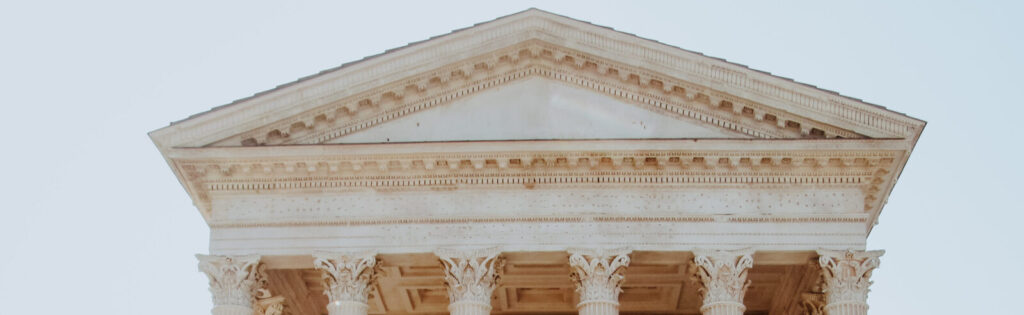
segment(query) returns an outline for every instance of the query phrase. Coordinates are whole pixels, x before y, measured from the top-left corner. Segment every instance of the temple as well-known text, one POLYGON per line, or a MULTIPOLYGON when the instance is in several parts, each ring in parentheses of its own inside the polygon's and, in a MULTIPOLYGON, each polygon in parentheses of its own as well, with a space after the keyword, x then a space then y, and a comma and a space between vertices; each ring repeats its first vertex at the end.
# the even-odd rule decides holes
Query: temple
POLYGON ((866 102, 719 59, 540 10, 530 9, 343 65, 182 120, 149 134, 210 228, 209 253, 198 255, 199 270, 209 276, 214 315, 515 314, 824 314, 840 315, 867 314, 870 278, 884 252, 866 249, 866 241, 926 123, 866 102))

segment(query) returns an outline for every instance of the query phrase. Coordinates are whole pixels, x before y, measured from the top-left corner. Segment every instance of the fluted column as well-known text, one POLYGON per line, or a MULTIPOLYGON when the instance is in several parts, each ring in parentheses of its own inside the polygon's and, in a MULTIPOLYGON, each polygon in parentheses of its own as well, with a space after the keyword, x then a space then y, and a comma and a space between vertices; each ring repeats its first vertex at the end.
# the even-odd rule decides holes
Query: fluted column
POLYGON ((753 266, 752 250, 726 251, 709 251, 697 250, 695 254, 694 261, 698 269, 698 274, 702 284, 703 304, 701 308, 702 315, 742 315, 746 308, 743 302, 745 292, 750 283, 747 279, 748 269, 753 266))
POLYGON ((213 306, 211 313, 215 315, 254 315, 253 307, 257 285, 257 267, 259 263, 260 256, 255 255, 241 256, 222 256, 197 254, 196 256, 199 261, 199 270, 207 275, 210 281, 210 290, 212 294, 213 306))
POLYGON ((819 263, 822 268, 826 304, 825 309, 827 315, 866 315, 868 310, 867 297, 871 283, 870 278, 873 270, 878 267, 880 262, 879 257, 885 253, 881 250, 871 251, 841 251, 819 250, 819 263))
POLYGON ((491 313, 491 298, 494 290, 499 282, 504 261, 498 248, 490 248, 473 251, 461 251, 446 249, 438 249, 435 253, 439 258, 445 276, 444 279, 450 300, 449 311, 451 315, 485 315, 491 313))
POLYGON ((368 303, 369 294, 375 283, 377 275, 377 264, 376 253, 371 252, 353 253, 345 253, 323 252, 314 252, 314 267, 322 271, 322 282, 325 289, 324 294, 328 296, 329 301, 327 308, 329 315, 367 315, 369 307, 368 303))
POLYGON ((624 248, 610 250, 590 249, 569 249, 569 263, 572 271, 570 276, 575 284, 580 301, 577 308, 580 315, 617 315, 619 306, 618 297, 622 291, 621 286, 624 280, 623 273, 630 263, 630 256, 631 250, 624 248))

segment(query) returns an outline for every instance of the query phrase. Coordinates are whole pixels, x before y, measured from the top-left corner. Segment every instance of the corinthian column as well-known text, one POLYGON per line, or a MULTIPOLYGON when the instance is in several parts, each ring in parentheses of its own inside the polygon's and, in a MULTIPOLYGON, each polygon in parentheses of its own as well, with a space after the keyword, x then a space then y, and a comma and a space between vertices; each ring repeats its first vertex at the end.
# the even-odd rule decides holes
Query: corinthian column
POLYGON ((199 270, 207 275, 210 281, 210 291, 212 295, 213 302, 212 315, 254 315, 253 307, 257 285, 257 267, 259 263, 260 256, 255 255, 243 256, 221 256, 196 254, 199 261, 199 270))
POLYGON ((873 251, 841 251, 819 250, 819 262, 824 277, 825 307, 826 313, 830 315, 866 315, 868 310, 867 297, 871 283, 870 278, 873 270, 878 267, 880 262, 879 257, 885 253, 881 250, 873 251))
POLYGON ((328 296, 329 301, 327 308, 329 315, 367 315, 369 307, 367 301, 377 275, 377 265, 376 252, 352 253, 314 252, 314 268, 321 270, 324 294, 328 296))
POLYGON ((580 315, 618 315, 618 297, 622 291, 621 286, 624 280, 623 273, 630 263, 630 256, 631 250, 624 248, 609 250, 577 249, 569 249, 569 263, 572 270, 570 276, 575 284, 580 301, 577 308, 580 315))
POLYGON ((439 249, 435 253, 439 258, 445 276, 444 279, 450 300, 449 313, 455 315, 482 315, 489 314, 491 309, 491 297, 501 277, 501 270, 504 264, 504 259, 498 255, 502 252, 497 248, 491 248, 473 251, 460 251, 448 249, 439 249))
POLYGON ((702 284, 703 304, 701 308, 702 315, 742 315, 746 308, 743 302, 745 292, 750 283, 747 279, 748 269, 753 266, 752 250, 726 251, 703 251, 697 250, 695 254, 694 262, 698 268, 698 274, 702 284))

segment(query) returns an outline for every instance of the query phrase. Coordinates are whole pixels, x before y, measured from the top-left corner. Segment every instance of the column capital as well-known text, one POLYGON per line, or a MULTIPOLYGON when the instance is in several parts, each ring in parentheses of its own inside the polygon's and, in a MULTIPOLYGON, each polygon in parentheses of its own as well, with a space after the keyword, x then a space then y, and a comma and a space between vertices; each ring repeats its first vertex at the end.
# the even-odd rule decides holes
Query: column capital
POLYGON ((457 305, 466 304, 474 304, 478 308, 491 309, 491 297, 501 278, 501 270, 504 265, 504 259, 500 256, 501 252, 498 247, 473 250, 439 249, 434 252, 439 259, 444 273, 444 279, 451 304, 449 309, 457 305))
POLYGON ((864 251, 849 250, 845 251, 825 250, 818 250, 819 262, 825 282, 824 288, 826 300, 828 306, 844 304, 858 304, 866 307, 868 291, 871 284, 870 278, 873 270, 879 266, 880 262, 879 258, 884 254, 884 250, 864 251))
POLYGON ((341 253, 337 252, 315 251, 313 255, 315 268, 321 270, 322 283, 325 289, 324 293, 329 299, 329 307, 347 303, 354 303, 366 308, 369 294, 377 278, 379 267, 375 252, 341 253))
POLYGON ((575 248, 568 250, 570 266, 572 270, 570 276, 574 283, 580 299, 578 308, 588 303, 603 302, 618 305, 618 296, 622 291, 621 286, 624 280, 623 273, 630 263, 629 253, 633 252, 629 248, 606 249, 591 249, 575 248))
POLYGON ((255 298, 257 286, 257 268, 261 256, 256 255, 236 256, 225 256, 196 254, 199 261, 199 270, 207 275, 210 281, 210 291, 213 297, 213 303, 215 308, 223 306, 251 310, 255 298))
POLYGON ((695 250, 694 262, 697 268, 697 273, 702 283, 703 305, 701 309, 704 313, 709 308, 719 305, 724 305, 737 310, 741 315, 745 308, 743 301, 746 290, 751 283, 747 279, 748 269, 754 265, 752 255, 754 251, 750 249, 728 251, 724 250, 695 250))

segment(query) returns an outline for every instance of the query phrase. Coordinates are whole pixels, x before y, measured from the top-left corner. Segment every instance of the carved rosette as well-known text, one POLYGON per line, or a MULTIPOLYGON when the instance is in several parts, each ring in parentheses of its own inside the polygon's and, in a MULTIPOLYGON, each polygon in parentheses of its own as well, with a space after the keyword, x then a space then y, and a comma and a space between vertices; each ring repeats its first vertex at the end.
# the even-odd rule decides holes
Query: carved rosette
POLYGON ((444 278, 451 304, 448 309, 454 313, 488 313, 491 308, 491 297, 500 280, 501 270, 504 265, 504 259, 500 256, 501 252, 497 247, 472 251, 460 251, 448 249, 439 249, 435 253, 439 258, 444 274, 444 278), (464 307, 476 310, 463 312, 456 310, 464 307))
POLYGON ((375 252, 347 253, 321 252, 314 252, 314 266, 322 272, 322 283, 325 289, 324 293, 329 299, 329 309, 335 308, 345 304, 358 304, 359 308, 364 310, 368 307, 367 300, 378 275, 379 267, 375 252))
POLYGON ((199 261, 199 270, 207 275, 210 281, 210 290, 212 294, 215 314, 224 313, 216 311, 220 308, 225 310, 233 309, 230 313, 244 312, 245 309, 251 312, 257 289, 257 267, 259 263, 260 256, 255 255, 241 256, 222 256, 197 254, 196 256, 199 261))
POLYGON ((618 295, 622 292, 621 286, 624 281, 623 273, 630 263, 630 250, 625 248, 611 250, 591 249, 569 249, 569 264, 572 269, 570 276, 576 287, 580 301, 577 307, 582 309, 587 304, 599 302, 618 306, 618 295))
POLYGON ((748 269, 753 266, 752 250, 726 251, 695 251, 694 262, 697 267, 697 273, 702 283, 703 305, 700 310, 706 314, 712 313, 719 314, 741 314, 745 309, 743 302, 745 292, 750 283, 747 279, 748 269), (719 312, 711 310, 718 308, 730 310, 719 312))
POLYGON ((819 250, 819 263, 822 269, 825 297, 827 303, 826 308, 829 314, 866 314, 867 308, 867 298, 871 283, 870 278, 873 270, 879 266, 880 262, 879 257, 883 255, 885 251, 841 251, 819 250))

